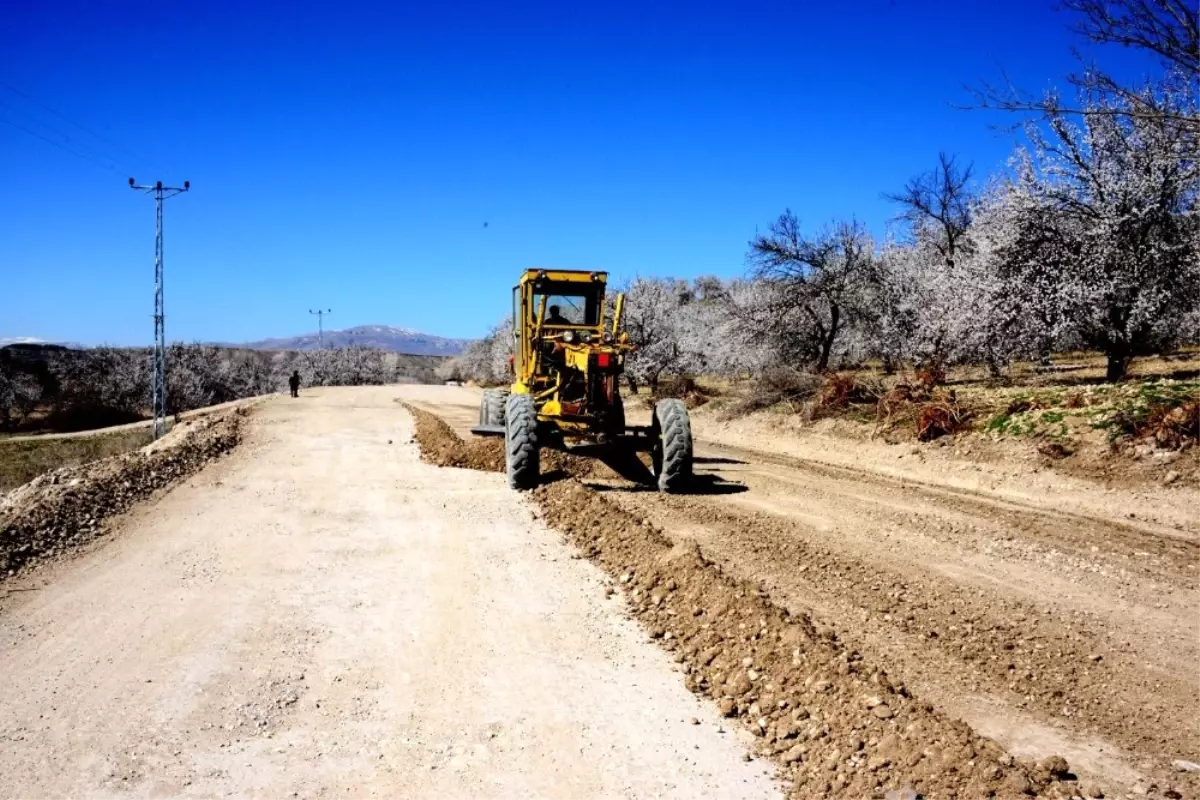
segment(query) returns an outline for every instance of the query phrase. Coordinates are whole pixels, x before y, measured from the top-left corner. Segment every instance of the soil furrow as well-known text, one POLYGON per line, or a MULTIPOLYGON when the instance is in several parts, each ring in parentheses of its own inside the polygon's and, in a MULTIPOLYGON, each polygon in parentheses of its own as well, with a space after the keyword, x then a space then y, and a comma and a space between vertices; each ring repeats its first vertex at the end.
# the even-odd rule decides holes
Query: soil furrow
MULTIPOLYGON (((651 637, 678 655, 690 689, 718 701, 723 713, 742 722, 760 737, 759 749, 774 758, 792 796, 879 796, 892 789, 910 788, 923 796, 1068 796, 1081 792, 1064 760, 1054 756, 1035 763, 1015 758, 994 742, 914 697, 905 684, 841 641, 831 629, 821 634, 807 615, 794 615, 774 604, 758 586, 736 578, 693 547, 677 547, 653 525, 625 511, 573 479, 546 484, 531 494, 551 525, 580 547, 583 553, 617 578, 635 615, 648 627, 651 637)), ((422 449, 443 464, 451 451, 469 449, 443 421, 419 409, 410 409, 417 421, 417 438, 422 449)))
POLYGON ((668 536, 679 541, 697 540, 738 575, 764 583, 776 600, 794 611, 809 610, 865 652, 889 665, 892 672, 942 698, 958 698, 964 704, 983 693, 1022 713, 1078 732, 1085 741, 1095 735, 1116 743, 1150 764, 1157 775, 1170 776, 1172 760, 1186 757, 1194 743, 1194 709, 1200 704, 1191 661, 1178 657, 1169 664, 1120 638, 1134 632, 1102 626, 1094 615, 1057 612, 1046 605, 1020 601, 1002 593, 960 584, 931 569, 896 570, 885 549, 874 559, 856 559, 842 550, 815 543, 803 524, 754 511, 732 511, 700 498, 662 498, 613 492, 623 506, 660 525, 668 536))
POLYGON ((1198 702, 1192 675, 1149 671, 1139 650, 1111 640, 1092 614, 1054 612, 1045 605, 1023 601, 954 581, 933 569, 900 571, 884 550, 875 559, 860 558, 823 543, 824 538, 803 523, 752 510, 734 510, 709 499, 689 497, 638 497, 636 501, 644 514, 653 503, 667 510, 663 517, 714 526, 739 554, 753 554, 765 565, 774 565, 763 577, 781 575, 793 570, 805 575, 808 591, 837 599, 849 608, 886 618, 900 635, 921 639, 917 652, 936 648, 968 663, 997 689, 1010 691, 1054 717, 1068 716, 1094 730, 1110 732, 1125 745, 1143 753, 1167 752, 1183 758, 1192 740, 1193 717, 1189 710, 1198 702), (1112 694, 1113 684, 1136 687, 1140 691, 1112 694))
POLYGON ((1022 546, 1096 562, 1118 575, 1122 569, 1193 590, 1200 584, 1200 541, 1182 538, 1160 525, 1150 529, 1086 515, 1022 504, 1005 499, 881 475, 870 471, 815 463, 787 457, 706 445, 704 449, 737 460, 754 459, 743 469, 729 470, 730 477, 757 476, 807 489, 815 489, 836 500, 902 515, 935 509, 944 522, 957 521, 963 524, 942 526, 950 536, 974 533, 977 541, 1020 542, 1022 546))

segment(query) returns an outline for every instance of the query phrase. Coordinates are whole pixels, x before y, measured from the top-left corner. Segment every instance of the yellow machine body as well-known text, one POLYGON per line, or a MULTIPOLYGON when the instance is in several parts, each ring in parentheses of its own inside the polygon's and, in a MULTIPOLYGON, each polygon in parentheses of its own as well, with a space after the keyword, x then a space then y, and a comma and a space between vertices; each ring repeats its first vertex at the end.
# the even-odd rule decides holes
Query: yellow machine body
POLYGON ((619 294, 610 308, 606 294, 607 274, 603 272, 531 269, 524 272, 513 290, 513 330, 514 344, 512 393, 533 395, 539 421, 572 438, 597 438, 624 433, 624 414, 618 386, 627 353, 633 349, 620 327, 623 297, 619 294))

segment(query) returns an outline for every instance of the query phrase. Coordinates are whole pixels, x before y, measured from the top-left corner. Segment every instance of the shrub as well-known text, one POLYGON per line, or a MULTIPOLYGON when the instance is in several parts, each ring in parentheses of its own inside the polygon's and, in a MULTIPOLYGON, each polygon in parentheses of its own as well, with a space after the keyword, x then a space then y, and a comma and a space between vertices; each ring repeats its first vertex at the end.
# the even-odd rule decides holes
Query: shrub
POLYGON ((879 383, 867 380, 856 379, 853 375, 842 373, 827 375, 821 385, 816 399, 814 411, 818 413, 844 409, 851 405, 877 403, 885 393, 879 383))
POLYGON ((652 397, 654 401, 665 398, 674 398, 683 400, 688 408, 697 408, 709 402, 710 398, 710 393, 700 388, 694 379, 685 375, 665 377, 659 380, 657 390, 652 397))
POLYGON ((851 375, 842 373, 829 374, 823 381, 816 401, 817 409, 825 411, 830 411, 844 408, 849 405, 856 388, 855 378, 851 375))
POLYGON ((927 362, 921 366, 916 370, 915 377, 916 383, 924 388, 928 391, 932 391, 935 387, 945 382, 946 378, 945 370, 942 364, 937 362, 927 362))
POLYGON ((927 403, 922 406, 917 419, 916 433, 919 441, 931 441, 945 435, 951 435, 967 427, 972 414, 960 406, 954 397, 950 396, 945 398, 927 403))
POLYGON ((1160 446, 1171 449, 1180 449, 1187 445, 1200 443, 1200 401, 1194 400, 1176 407, 1154 406, 1149 411, 1146 424, 1143 430, 1144 434, 1151 435, 1160 446))

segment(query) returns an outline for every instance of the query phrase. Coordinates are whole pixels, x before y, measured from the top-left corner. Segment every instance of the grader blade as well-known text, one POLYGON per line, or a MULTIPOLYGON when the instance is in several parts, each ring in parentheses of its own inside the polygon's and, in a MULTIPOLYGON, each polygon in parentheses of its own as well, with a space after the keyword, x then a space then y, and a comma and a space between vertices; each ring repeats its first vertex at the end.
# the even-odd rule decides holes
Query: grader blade
POLYGON ((505 427, 502 425, 478 425, 471 428, 470 432, 475 435, 482 436, 498 436, 503 437, 505 434, 505 427))

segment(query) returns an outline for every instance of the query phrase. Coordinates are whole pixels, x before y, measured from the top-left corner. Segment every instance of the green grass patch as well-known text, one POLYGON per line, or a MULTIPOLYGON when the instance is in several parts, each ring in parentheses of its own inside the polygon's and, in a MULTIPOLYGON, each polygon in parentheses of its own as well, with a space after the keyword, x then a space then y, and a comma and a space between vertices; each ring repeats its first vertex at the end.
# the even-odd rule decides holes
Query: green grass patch
POLYGON ((990 419, 985 426, 985 432, 997 433, 1002 435, 1008 433, 1010 427, 1013 423, 1012 415, 1006 414, 1000 414, 990 419))

